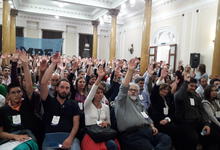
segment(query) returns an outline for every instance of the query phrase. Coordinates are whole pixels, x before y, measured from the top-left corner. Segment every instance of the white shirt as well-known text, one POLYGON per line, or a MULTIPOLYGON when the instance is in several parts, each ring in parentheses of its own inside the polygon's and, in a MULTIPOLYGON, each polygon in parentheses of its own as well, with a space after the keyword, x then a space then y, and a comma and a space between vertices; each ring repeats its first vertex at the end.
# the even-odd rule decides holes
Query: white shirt
POLYGON ((98 86, 94 84, 93 85, 84 103, 85 122, 85 124, 86 126, 91 125, 93 125, 97 123, 97 121, 106 121, 110 123, 110 115, 109 106, 105 104, 102 103, 101 105, 102 105, 101 109, 97 109, 93 103, 92 102, 93 99, 95 95, 98 88, 98 86))

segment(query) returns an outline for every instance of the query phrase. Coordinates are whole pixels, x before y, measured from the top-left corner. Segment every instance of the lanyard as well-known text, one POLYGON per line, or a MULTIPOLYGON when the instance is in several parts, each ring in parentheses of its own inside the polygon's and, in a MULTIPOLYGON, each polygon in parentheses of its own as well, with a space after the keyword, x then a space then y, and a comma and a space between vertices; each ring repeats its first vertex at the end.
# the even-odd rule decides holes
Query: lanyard
POLYGON ((99 109, 97 109, 98 115, 98 121, 100 121, 101 112, 101 108, 99 109))

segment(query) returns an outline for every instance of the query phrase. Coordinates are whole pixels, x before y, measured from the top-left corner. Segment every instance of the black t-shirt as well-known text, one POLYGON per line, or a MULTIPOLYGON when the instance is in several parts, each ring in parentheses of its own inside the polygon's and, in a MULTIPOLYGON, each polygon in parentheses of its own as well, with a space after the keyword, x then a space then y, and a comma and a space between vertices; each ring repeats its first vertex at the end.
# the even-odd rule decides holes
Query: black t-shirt
POLYGON ((80 111, 78 106, 76 102, 75 101, 70 99, 66 100, 65 101, 62 105, 55 99, 57 98, 53 98, 48 95, 46 101, 43 101, 44 111, 44 119, 45 131, 46 133, 61 132, 71 132, 73 125, 73 117, 77 115, 79 115, 80 111))
POLYGON ((36 103, 35 103, 37 100, 40 101, 39 95, 36 95, 36 93, 33 93, 32 98, 30 101, 26 96, 23 100, 19 111, 13 110, 10 106, 6 105, 0 108, 0 126, 3 127, 5 132, 9 132, 9 133, 23 129, 29 129, 34 132, 35 131, 37 130, 40 119, 36 116, 36 103))

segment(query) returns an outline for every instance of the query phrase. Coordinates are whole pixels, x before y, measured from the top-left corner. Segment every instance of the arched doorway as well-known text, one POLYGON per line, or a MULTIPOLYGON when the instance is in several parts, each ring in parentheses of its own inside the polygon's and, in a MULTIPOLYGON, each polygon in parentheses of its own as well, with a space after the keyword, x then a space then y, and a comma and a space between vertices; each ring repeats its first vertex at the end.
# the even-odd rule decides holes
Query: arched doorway
POLYGON ((170 70, 172 70, 172 72, 175 72, 176 66, 176 61, 177 47, 175 34, 168 28, 166 28, 160 30, 154 34, 153 40, 151 44, 151 45, 155 45, 150 47, 149 58, 150 61, 153 61, 151 60, 158 62, 162 61, 170 65, 170 70))

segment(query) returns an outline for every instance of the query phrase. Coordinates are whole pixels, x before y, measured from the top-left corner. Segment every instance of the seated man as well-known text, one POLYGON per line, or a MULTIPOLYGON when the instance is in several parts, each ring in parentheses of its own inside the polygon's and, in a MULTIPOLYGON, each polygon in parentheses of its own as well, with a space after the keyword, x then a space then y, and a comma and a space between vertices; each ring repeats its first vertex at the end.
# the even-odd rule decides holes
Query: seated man
POLYGON ((71 150, 80 150, 79 140, 75 137, 77 133, 79 126, 79 115, 80 111, 78 106, 75 101, 69 98, 70 96, 70 84, 68 80, 66 79, 62 79, 57 83, 55 97, 51 97, 48 93, 48 82, 51 77, 54 70, 56 66, 60 61, 60 57, 58 53, 52 57, 52 62, 48 69, 46 71, 41 81, 40 92, 44 108, 44 117, 45 133, 46 131, 45 138, 43 144, 43 150, 51 149, 56 148, 68 149, 71 148, 71 150))
MULTIPOLYGON (((32 138, 31 142, 31 146, 35 147, 34 150, 37 150, 38 148, 37 144, 34 142, 36 141, 35 136, 39 142, 40 138, 40 134, 39 134, 41 129, 39 127, 40 120, 35 114, 35 107, 36 107, 33 102, 37 99, 37 94, 36 96, 33 92, 31 76, 29 71, 28 64, 28 58, 26 54, 22 52, 21 52, 19 56, 23 66, 24 72, 24 77, 25 81, 23 84, 23 86, 25 90, 22 90, 21 86, 12 79, 13 82, 8 86, 7 103, 7 104, 0 108, 0 135, 1 143, 7 142, 9 140, 13 140, 22 142, 28 140, 32 138)), ((16 73, 13 74, 15 78, 17 77, 16 73)), ((16 70, 16 65, 14 69, 12 72, 16 70)))
POLYGON ((138 96, 139 92, 139 87, 138 85, 134 83, 130 83, 131 80, 135 69, 137 64, 135 59, 131 59, 128 64, 128 70, 124 80, 120 88, 119 93, 115 100, 115 113, 119 132, 121 132, 120 135, 119 139, 124 150, 146 150, 150 149, 165 150, 169 150, 171 147, 171 141, 170 137, 164 134, 160 133, 158 133, 158 131, 154 126, 152 121, 149 117, 145 111, 144 106, 142 105, 138 96))

